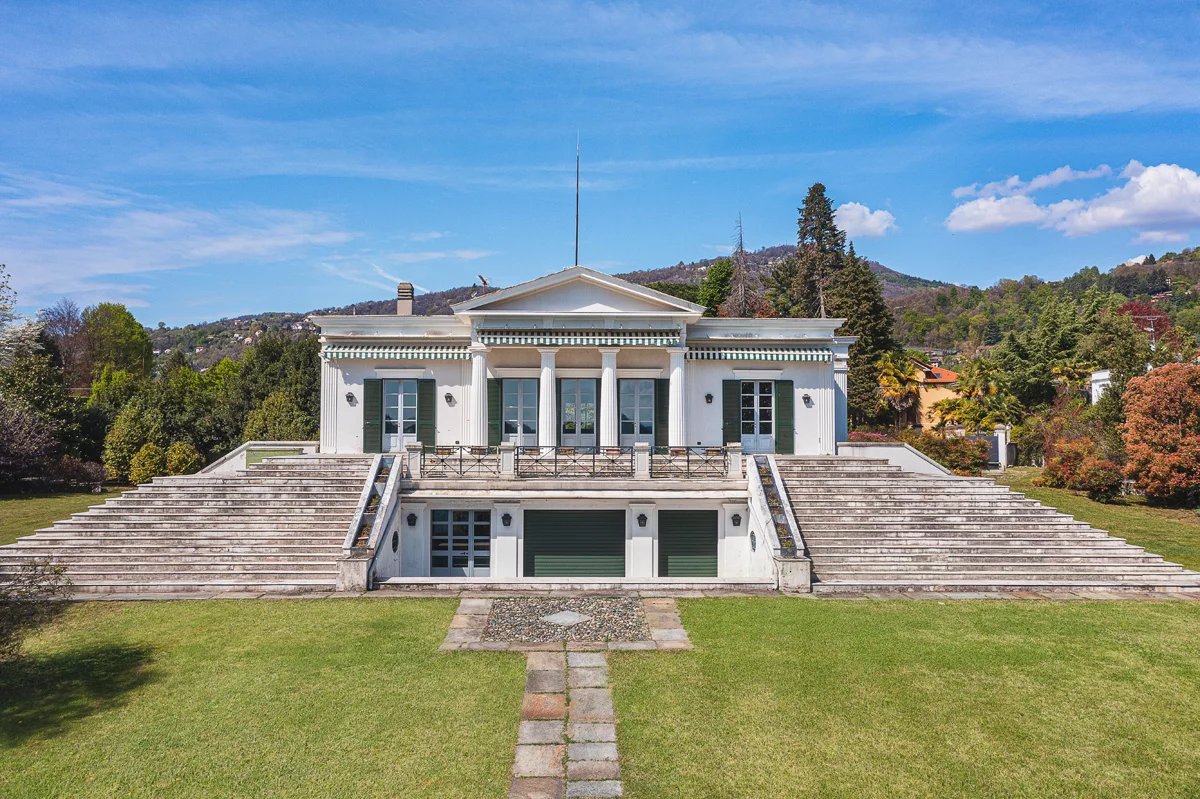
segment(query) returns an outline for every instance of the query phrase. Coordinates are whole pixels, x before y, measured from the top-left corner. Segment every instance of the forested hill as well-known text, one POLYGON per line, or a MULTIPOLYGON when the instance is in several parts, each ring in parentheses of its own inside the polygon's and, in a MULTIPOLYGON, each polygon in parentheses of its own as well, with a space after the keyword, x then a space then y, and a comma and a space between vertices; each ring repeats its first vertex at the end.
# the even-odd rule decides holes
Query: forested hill
MULTIPOLYGON (((194 364, 201 368, 214 364, 225 356, 238 357, 242 349, 267 330, 280 329, 299 332, 311 328, 303 320, 310 314, 389 314, 395 311, 395 298, 362 301, 346 306, 317 309, 306 312, 273 312, 249 315, 174 328, 164 327, 150 330, 154 349, 160 354, 181 346, 194 364)), ((716 258, 623 273, 616 276, 641 284, 657 282, 698 283, 716 258)), ((489 290, 476 284, 417 295, 414 304, 414 313, 421 315, 449 314, 451 305, 489 290)), ((869 260, 872 270, 882 279, 885 298, 896 299, 916 290, 943 287, 947 284, 901 273, 869 260)), ((760 274, 765 274, 772 264, 794 251, 794 245, 778 245, 748 253, 748 263, 760 274)))
MULTIPOLYGON (((899 273, 876 262, 868 262, 883 284, 885 297, 897 320, 896 338, 905 345, 963 351, 967 355, 998 341, 1003 334, 1027 329, 1051 300, 1077 299, 1089 290, 1102 293, 1108 302, 1141 299, 1158 304, 1176 323, 1200 333, 1200 311, 1193 285, 1200 285, 1200 247, 1178 253, 1168 253, 1144 263, 1120 265, 1106 272, 1090 266, 1061 281, 1045 281, 1033 276, 1001 281, 991 288, 953 285, 899 273)), ((267 330, 280 329, 300 332, 313 329, 303 321, 311 313, 393 314, 394 299, 388 298, 305 312, 264 313, 175 328, 163 327, 150 331, 154 347, 160 354, 181 346, 195 365, 204 368, 226 356, 239 357, 242 349, 267 330)), ((617 276, 642 284, 661 282, 697 284, 714 258, 631 272, 617 276)), ((419 295, 415 300, 415 314, 449 314, 451 305, 489 290, 479 286, 465 286, 419 295)), ((788 244, 749 252, 749 262, 758 274, 765 274, 773 263, 795 250, 788 244)))

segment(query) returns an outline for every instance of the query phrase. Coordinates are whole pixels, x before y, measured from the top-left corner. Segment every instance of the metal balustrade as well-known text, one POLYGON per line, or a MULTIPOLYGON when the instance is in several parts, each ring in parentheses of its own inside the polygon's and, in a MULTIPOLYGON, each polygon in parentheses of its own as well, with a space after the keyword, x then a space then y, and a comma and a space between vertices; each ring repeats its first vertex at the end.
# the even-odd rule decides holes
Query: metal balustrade
POLYGON ((420 472, 423 478, 438 478, 461 477, 472 478, 499 477, 501 473, 500 460, 495 449, 484 446, 438 446, 422 450, 420 472))
POLYGON ((556 477, 615 478, 633 478, 635 474, 634 448, 630 447, 522 447, 517 449, 515 454, 516 476, 523 478, 556 477))
POLYGON ((660 447, 653 450, 650 463, 651 477, 658 478, 722 478, 727 476, 729 471, 727 452, 725 447, 660 447))

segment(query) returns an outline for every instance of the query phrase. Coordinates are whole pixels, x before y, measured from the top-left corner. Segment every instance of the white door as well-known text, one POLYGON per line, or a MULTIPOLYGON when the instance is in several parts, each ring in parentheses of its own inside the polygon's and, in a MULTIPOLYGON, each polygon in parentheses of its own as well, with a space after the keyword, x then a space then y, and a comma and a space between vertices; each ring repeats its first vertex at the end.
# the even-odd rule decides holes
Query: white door
POLYGON ((619 381, 619 407, 620 433, 619 444, 624 447, 632 446, 636 443, 654 444, 654 395, 655 381, 651 379, 625 379, 619 381))
POLYGON ((417 439, 417 380, 383 380, 383 450, 389 452, 398 451, 402 444, 414 443, 417 439))
POLYGON ((566 447, 593 448, 597 447, 596 413, 597 379, 561 379, 560 445, 566 447))
POLYGON ((502 384, 502 440, 523 446, 537 446, 537 423, 538 379, 503 379, 502 384))
POLYGON ((742 381, 741 386, 741 441, 744 451, 748 453, 774 453, 774 409, 773 405, 774 381, 742 381))

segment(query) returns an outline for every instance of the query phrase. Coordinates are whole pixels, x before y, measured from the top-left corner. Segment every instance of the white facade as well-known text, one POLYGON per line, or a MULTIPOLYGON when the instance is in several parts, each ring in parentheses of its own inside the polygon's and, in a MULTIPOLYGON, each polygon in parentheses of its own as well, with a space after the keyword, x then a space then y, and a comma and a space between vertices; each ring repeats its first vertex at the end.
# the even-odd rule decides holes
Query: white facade
POLYGON ((489 419, 487 380, 538 380, 537 445, 563 445, 563 404, 557 394, 566 379, 585 382, 584 405, 597 412, 590 439, 578 446, 618 446, 621 440, 619 380, 659 380, 669 395, 655 421, 657 443, 675 447, 747 443, 747 451, 764 448, 747 441, 726 442, 724 392, 729 381, 791 385, 791 442, 769 440, 788 424, 770 408, 768 449, 799 454, 833 454, 846 429, 846 352, 853 339, 833 335, 841 319, 718 319, 702 317, 702 307, 579 266, 456 305, 452 316, 318 316, 322 342, 321 450, 332 454, 376 451, 374 442, 364 441, 364 411, 367 380, 433 380, 435 441, 421 441, 425 446, 495 446, 496 418, 489 419))
POLYGON ((599 579, 628 583, 665 580, 770 581, 773 526, 752 514, 738 448, 747 453, 835 455, 838 441, 846 438, 846 382, 848 338, 834 336, 842 319, 706 319, 700 306, 584 268, 576 267, 458 304, 449 316, 413 317, 402 300, 398 315, 314 317, 322 342, 321 452, 331 453, 407 451, 410 466, 420 443, 420 462, 457 458, 491 463, 482 474, 414 472, 400 494, 394 524, 380 540, 397 542, 371 554, 373 579, 412 581, 456 579, 555 582, 599 579), (514 460, 556 463, 561 458, 605 457, 630 466, 629 472, 521 473, 514 460), (670 467, 694 458, 704 459, 706 472, 673 473, 670 467))

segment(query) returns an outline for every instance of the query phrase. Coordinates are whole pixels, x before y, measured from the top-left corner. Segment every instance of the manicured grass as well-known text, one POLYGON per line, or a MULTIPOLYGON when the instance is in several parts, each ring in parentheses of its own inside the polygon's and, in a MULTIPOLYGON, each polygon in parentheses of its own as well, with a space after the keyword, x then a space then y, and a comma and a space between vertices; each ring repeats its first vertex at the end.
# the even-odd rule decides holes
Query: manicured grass
POLYGON ((1200 794, 1200 602, 844 601, 781 598, 687 600, 680 605, 696 651, 676 653, 615 653, 611 658, 626 795, 637 798, 679 796, 698 797, 1193 797, 1200 794))
POLYGON ((99 504, 125 489, 108 489, 100 494, 87 492, 81 493, 59 493, 35 496, 0 497, 0 545, 10 544, 20 537, 28 535, 59 520, 69 517, 73 513, 84 511, 93 504, 99 504))
POLYGON ((1110 504, 1096 502, 1079 493, 1033 485, 1033 481, 1040 473, 1040 469, 1014 468, 1007 471, 997 480, 1030 497, 1067 513, 1188 568, 1200 570, 1200 516, 1195 511, 1150 507, 1139 497, 1124 497, 1110 504))
POLYGON ((468 797, 504 797, 516 738, 524 676, 524 658, 510 653, 437 653, 457 603, 453 600, 336 599, 314 600, 92 603, 70 606, 65 615, 28 642, 28 656, 17 664, 0 666, 0 797, 20 797, 468 797))

